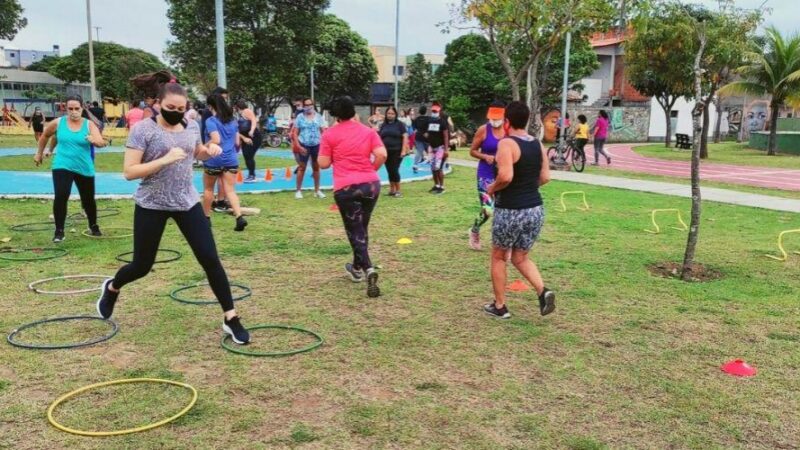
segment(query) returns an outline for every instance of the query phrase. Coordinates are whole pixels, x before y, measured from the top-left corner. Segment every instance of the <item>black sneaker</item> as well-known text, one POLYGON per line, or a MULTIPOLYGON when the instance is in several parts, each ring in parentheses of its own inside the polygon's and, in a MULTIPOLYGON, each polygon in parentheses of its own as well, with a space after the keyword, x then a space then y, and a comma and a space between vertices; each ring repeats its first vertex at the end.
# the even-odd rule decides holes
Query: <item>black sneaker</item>
POLYGON ((505 319, 510 319, 511 315, 508 310, 506 306, 503 306, 503 308, 498 309, 493 302, 488 304, 484 305, 484 312, 496 318, 505 319))
POLYGON ((233 342, 242 345, 249 343, 250 339, 249 333, 241 323, 238 316, 234 316, 231 320, 225 319, 224 318, 222 328, 223 332, 231 336, 233 342))
POLYGON ((362 270, 358 270, 354 269, 353 264, 349 263, 345 263, 345 269, 348 274, 353 282, 355 283, 364 282, 364 274, 362 270))
POLYGON ((100 237, 102 236, 102 232, 100 230, 99 225, 95 224, 96 225, 91 225, 90 228, 91 235, 95 237, 100 237))
POLYGON ((371 268, 367 270, 367 296, 371 298, 375 298, 380 296, 380 290, 377 284, 378 278, 378 273, 373 269, 371 268))
POLYGON ((428 192, 431 193, 435 193, 437 192, 439 188, 436 186, 432 187, 428 192))
POLYGON ((540 312, 542 316, 544 316, 554 312, 556 307, 555 302, 555 293, 546 288, 545 287, 543 293, 538 297, 539 299, 540 312))
POLYGON ((229 212, 231 208, 229 203, 225 200, 219 200, 216 206, 212 209, 216 212, 220 213, 224 213, 229 212))
POLYGON ((444 187, 438 187, 434 193, 436 195, 440 195, 444 193, 445 191, 444 187))
POLYGON ((64 230, 56 230, 53 237, 52 242, 56 243, 60 243, 64 241, 65 237, 64 230))
POLYGON ((99 316, 108 319, 112 316, 114 307, 119 295, 119 292, 114 292, 108 289, 114 279, 108 279, 103 282, 101 289, 101 293, 96 304, 96 308, 99 316))
POLYGON ((212 210, 216 210, 218 206, 219 202, 216 200, 212 200, 211 207, 212 210))
POLYGON ((240 216, 236 218, 236 225, 234 229, 234 231, 239 231, 237 232, 243 231, 248 224, 247 220, 242 216, 240 216))

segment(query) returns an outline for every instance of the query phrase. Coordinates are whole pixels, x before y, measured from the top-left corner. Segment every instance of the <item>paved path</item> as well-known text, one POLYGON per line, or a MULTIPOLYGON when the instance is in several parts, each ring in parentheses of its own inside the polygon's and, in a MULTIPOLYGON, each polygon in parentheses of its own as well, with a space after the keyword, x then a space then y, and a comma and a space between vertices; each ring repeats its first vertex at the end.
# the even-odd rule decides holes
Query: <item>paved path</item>
MULTIPOLYGON (((553 179, 558 180, 652 193, 687 198, 691 198, 691 187, 686 184, 682 184, 654 181, 640 180, 574 172, 550 171, 553 179)), ((796 213, 800 213, 800 200, 791 199, 757 194, 745 193, 731 190, 705 187, 701 187, 702 196, 704 201, 713 201, 722 203, 796 213)), ((454 165, 469 167, 477 167, 477 162, 473 161, 459 160, 451 158, 449 161, 454 165)))
MULTIPOLYGON (((742 166, 726 164, 709 163, 701 161, 701 180, 712 181, 766 188, 800 191, 800 170, 763 167, 742 166)), ((666 160, 642 156, 633 151, 631 144, 613 144, 607 147, 607 151, 612 155, 612 164, 610 168, 656 175, 689 178, 691 171, 689 162, 666 160)), ((593 162, 593 149, 588 144, 586 150, 588 160, 593 162)), ((600 167, 608 167, 601 163, 600 167)))

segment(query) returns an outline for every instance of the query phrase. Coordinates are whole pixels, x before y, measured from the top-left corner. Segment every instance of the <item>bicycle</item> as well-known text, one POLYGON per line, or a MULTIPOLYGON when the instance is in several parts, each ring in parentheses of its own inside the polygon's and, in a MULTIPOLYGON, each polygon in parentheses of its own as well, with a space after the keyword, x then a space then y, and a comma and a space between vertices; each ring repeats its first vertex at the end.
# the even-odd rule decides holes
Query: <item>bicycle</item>
POLYGON ((554 163, 558 157, 558 151, 560 147, 564 161, 570 162, 576 172, 581 172, 584 170, 586 162, 586 157, 585 152, 577 147, 573 138, 568 138, 564 143, 560 142, 555 146, 548 148, 548 158, 551 163, 554 163))
POLYGON ((288 133, 284 128, 280 128, 273 132, 268 132, 264 140, 264 147, 279 148, 283 144, 292 144, 288 133))

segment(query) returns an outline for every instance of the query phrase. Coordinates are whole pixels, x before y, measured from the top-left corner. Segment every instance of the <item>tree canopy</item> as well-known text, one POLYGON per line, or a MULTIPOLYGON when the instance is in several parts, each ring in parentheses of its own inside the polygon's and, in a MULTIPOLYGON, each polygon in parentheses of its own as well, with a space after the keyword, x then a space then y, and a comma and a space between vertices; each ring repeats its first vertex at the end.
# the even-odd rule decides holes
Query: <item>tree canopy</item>
POLYGON ((24 10, 17 0, 2 0, 0 3, 0 39, 7 40, 13 40, 19 30, 23 28, 27 25, 27 19, 23 17, 24 10))
POLYGON ((422 103, 430 101, 433 96, 433 79, 432 66, 420 52, 411 57, 410 61, 406 66, 406 70, 404 78, 399 87, 400 94, 400 98, 403 102, 422 103))

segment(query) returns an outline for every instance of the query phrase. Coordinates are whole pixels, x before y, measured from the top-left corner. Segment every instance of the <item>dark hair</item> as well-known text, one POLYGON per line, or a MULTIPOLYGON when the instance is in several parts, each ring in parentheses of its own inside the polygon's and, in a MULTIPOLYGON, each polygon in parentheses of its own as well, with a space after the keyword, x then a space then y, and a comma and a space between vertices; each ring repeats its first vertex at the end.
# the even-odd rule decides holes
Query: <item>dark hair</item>
POLYGON ((248 108, 247 103, 243 100, 238 100, 236 103, 236 107, 241 110, 246 109, 248 108))
POLYGON ((587 123, 587 117, 585 115, 581 114, 578 117, 579 122, 584 124, 587 123))
POLYGON ((168 95, 177 95, 187 97, 187 92, 178 82, 177 78, 172 74, 165 70, 156 72, 140 75, 131 79, 132 84, 143 93, 146 98, 156 98, 161 100, 168 95))
POLYGON ((500 100, 494 100, 490 105, 490 107, 504 108, 506 107, 506 103, 504 101, 500 100))
POLYGON ((395 115, 395 120, 398 120, 399 116, 397 109, 392 105, 391 105, 387 107, 385 111, 384 116, 388 116, 389 111, 393 111, 395 115))
POLYGON ((219 94, 217 95, 228 94, 229 93, 227 89, 223 87, 218 86, 214 88, 209 95, 209 96, 212 95, 219 94))
POLYGON ((515 129, 525 129, 528 123, 530 116, 530 109, 524 103, 517 101, 513 101, 505 107, 505 117, 509 122, 511 127, 515 129))
POLYGON ((84 103, 82 97, 79 95, 69 95, 64 102, 65 106, 69 101, 74 101, 78 102, 82 109, 84 107, 84 103))
POLYGON ((355 110, 355 106, 352 98, 348 96, 342 96, 333 100, 331 108, 331 114, 335 117, 340 120, 348 120, 353 118, 356 114, 355 110))
POLYGON ((608 119, 609 117, 606 111, 604 110, 600 110, 599 112, 599 116, 605 118, 603 119, 608 119))
POLYGON ((97 101, 93 101, 92 104, 95 107, 99 107, 99 103, 97 101))
POLYGON ((566 113, 565 117, 568 121, 570 118, 570 114, 568 113, 566 113))
POLYGON ((425 105, 421 105, 419 108, 419 114, 422 115, 423 115, 427 113, 427 106, 425 105))
POLYGON ((311 101, 313 105, 314 102, 313 99, 309 97, 305 97, 304 99, 303 97, 302 103, 305 103, 307 101, 311 101))
POLYGON ((233 111, 228 103, 221 94, 212 94, 207 100, 208 106, 213 109, 217 118, 224 124, 233 121, 233 111))

